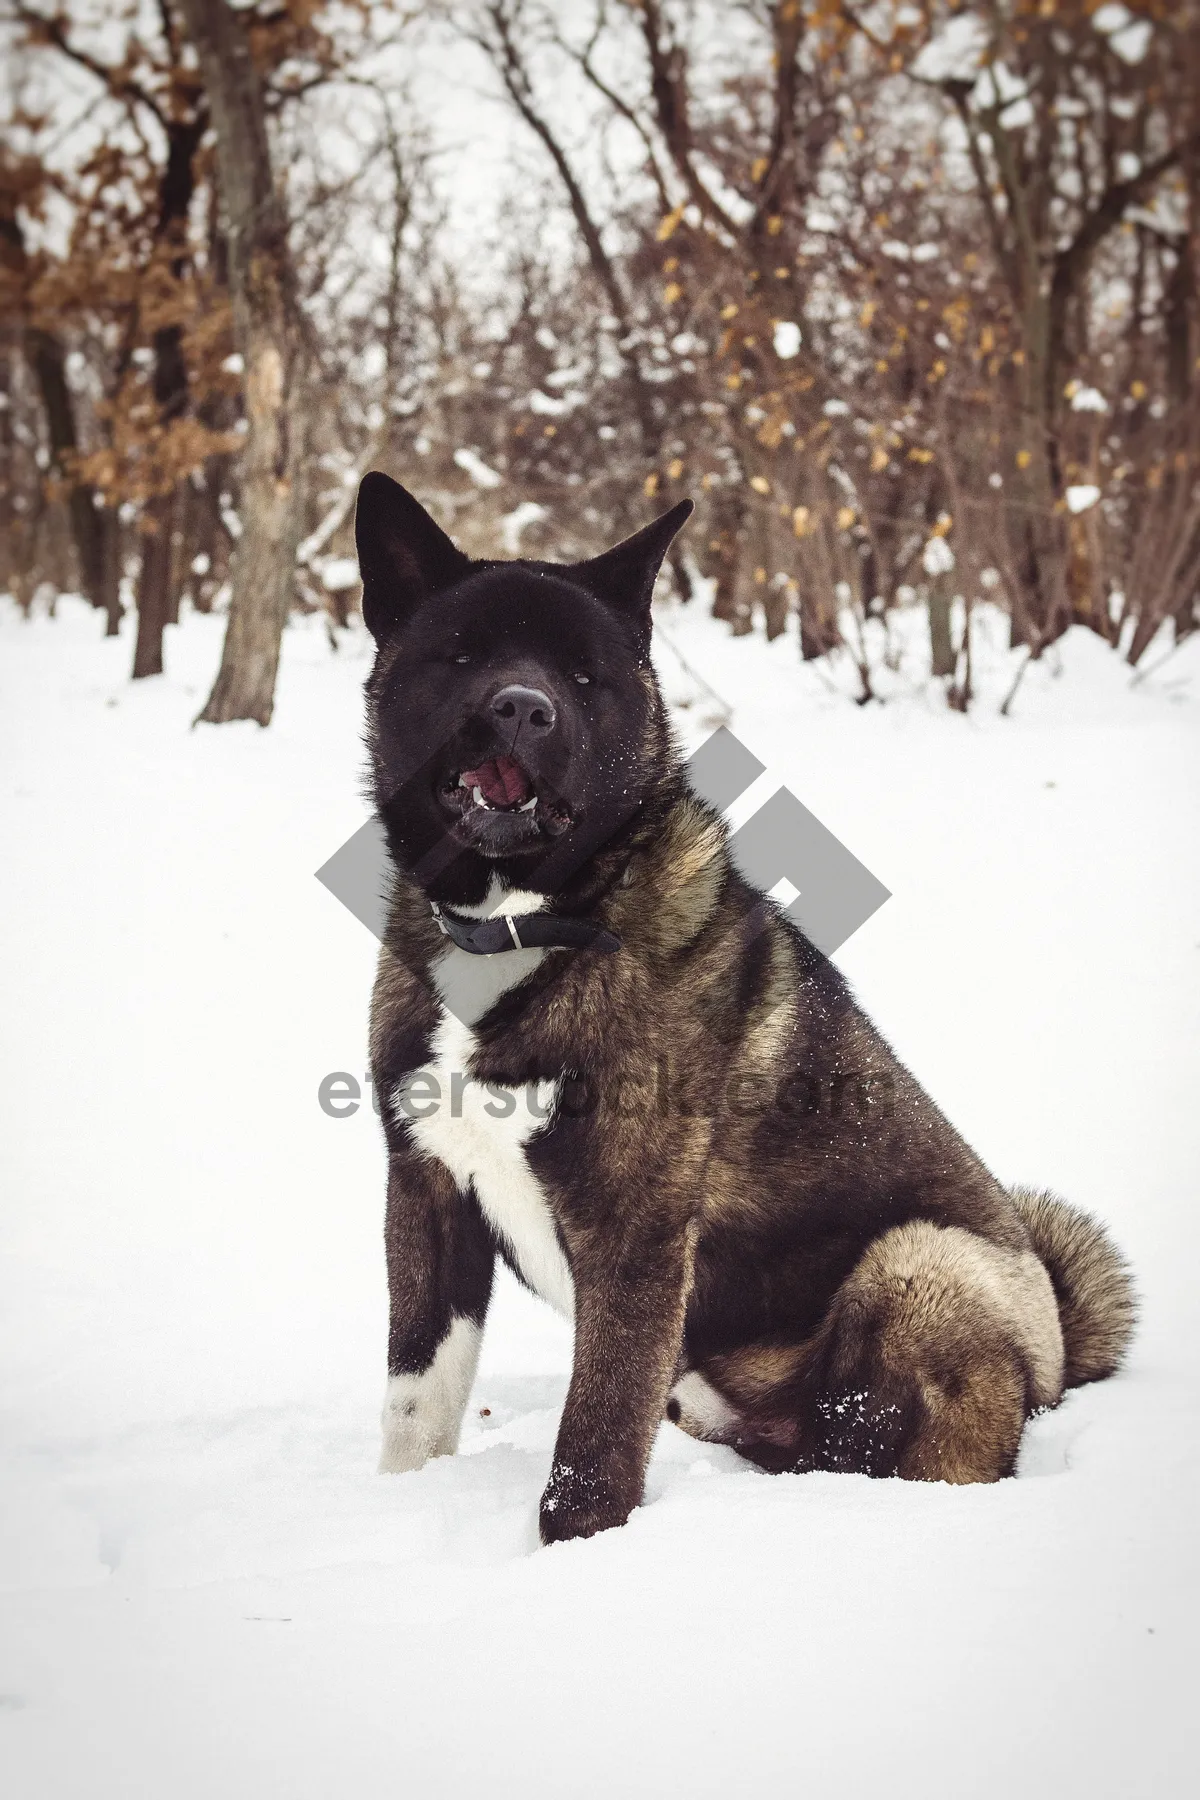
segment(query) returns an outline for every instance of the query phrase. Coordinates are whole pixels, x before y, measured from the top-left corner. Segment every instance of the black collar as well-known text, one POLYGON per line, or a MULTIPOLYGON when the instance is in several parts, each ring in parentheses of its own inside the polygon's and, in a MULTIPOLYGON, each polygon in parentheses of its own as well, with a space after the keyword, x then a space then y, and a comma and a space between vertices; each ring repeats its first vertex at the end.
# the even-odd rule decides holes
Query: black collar
POLYGON ((440 930, 460 948, 472 954, 487 955, 538 947, 563 947, 612 953, 622 948, 621 939, 594 920, 535 913, 519 915, 502 915, 479 922, 430 901, 431 910, 440 930))

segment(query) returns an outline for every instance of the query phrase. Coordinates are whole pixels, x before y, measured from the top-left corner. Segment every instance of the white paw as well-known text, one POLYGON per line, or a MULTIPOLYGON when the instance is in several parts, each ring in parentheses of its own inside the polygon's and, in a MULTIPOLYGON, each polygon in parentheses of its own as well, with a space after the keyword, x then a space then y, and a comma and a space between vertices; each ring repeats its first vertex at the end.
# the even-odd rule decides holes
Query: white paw
POLYGON ((400 1374, 388 1378, 381 1421, 383 1440, 379 1473, 402 1473, 417 1470, 432 1457, 454 1454, 477 1362, 481 1333, 472 1321, 456 1317, 428 1369, 417 1374, 400 1374))

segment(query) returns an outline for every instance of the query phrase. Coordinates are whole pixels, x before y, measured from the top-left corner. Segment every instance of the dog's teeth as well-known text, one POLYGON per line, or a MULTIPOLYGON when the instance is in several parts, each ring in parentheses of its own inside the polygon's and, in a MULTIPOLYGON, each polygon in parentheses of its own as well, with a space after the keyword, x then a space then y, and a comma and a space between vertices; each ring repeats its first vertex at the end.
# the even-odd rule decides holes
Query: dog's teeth
POLYGON ((475 804, 482 807, 490 809, 489 804, 485 799, 482 793, 480 786, 477 785, 472 788, 472 799, 475 804))
POLYGON ((531 812, 536 808, 538 801, 535 794, 528 802, 520 806, 518 810, 523 813, 531 812))
POLYGON ((466 788, 467 784, 463 775, 460 773, 457 783, 458 787, 466 788))

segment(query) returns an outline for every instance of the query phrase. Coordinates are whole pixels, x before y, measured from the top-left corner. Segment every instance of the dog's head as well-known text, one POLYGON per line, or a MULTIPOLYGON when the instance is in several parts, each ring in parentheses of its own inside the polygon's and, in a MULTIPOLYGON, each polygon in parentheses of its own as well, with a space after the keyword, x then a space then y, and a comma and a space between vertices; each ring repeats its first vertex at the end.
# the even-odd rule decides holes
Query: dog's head
POLYGON ((662 705, 649 664, 651 593, 665 550, 693 507, 686 501, 600 557, 567 566, 525 561, 476 562, 462 554, 415 499, 389 477, 371 472, 362 481, 355 520, 365 619, 379 650, 368 685, 369 731, 377 799, 395 850, 423 884, 463 900, 481 898, 492 872, 514 885, 548 888, 608 840, 640 805, 654 756, 665 741, 662 705), (440 878, 453 869, 452 895, 440 878))

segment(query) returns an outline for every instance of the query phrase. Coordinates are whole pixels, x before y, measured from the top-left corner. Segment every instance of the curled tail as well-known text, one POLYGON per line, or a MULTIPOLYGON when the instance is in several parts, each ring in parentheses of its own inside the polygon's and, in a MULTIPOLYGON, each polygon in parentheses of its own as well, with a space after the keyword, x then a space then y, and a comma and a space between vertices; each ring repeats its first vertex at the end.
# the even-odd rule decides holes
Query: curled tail
POLYGON ((1128 1263, 1097 1221, 1046 1191, 1016 1187, 1011 1197, 1031 1236, 1036 1253, 1046 1267, 1058 1305, 1065 1350, 1064 1388, 1106 1378, 1120 1366, 1131 1340, 1136 1319, 1136 1301, 1128 1263))

